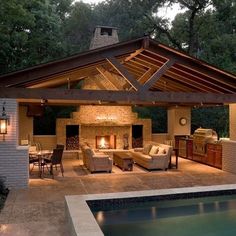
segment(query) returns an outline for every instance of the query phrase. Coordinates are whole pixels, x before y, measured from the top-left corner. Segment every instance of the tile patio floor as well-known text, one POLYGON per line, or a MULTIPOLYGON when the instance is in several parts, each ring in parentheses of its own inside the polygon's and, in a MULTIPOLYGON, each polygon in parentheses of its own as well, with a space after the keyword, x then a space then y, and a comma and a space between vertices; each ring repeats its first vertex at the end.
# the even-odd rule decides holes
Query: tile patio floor
POLYGON ((64 179, 60 174, 53 180, 47 176, 43 179, 38 179, 36 173, 33 173, 28 189, 14 190, 10 191, 4 208, 0 214, 0 235, 3 236, 68 236, 65 217, 65 208, 64 195, 73 195, 99 193, 119 192, 130 191, 158 189, 199 186, 227 184, 236 184, 236 175, 231 174, 208 166, 180 158, 178 171, 174 169, 166 171, 156 171, 148 172, 136 166, 133 172, 123 172, 115 166, 113 174, 105 173, 89 174, 81 165, 81 161, 72 159, 64 160, 65 174, 64 179))

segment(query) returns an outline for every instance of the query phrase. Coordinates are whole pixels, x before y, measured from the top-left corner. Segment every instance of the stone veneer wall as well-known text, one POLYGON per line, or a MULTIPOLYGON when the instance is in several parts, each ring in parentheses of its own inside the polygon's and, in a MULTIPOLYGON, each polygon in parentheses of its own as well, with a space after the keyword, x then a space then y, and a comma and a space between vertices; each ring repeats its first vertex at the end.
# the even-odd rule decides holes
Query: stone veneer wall
POLYGON ((111 28, 112 32, 112 35, 104 34, 102 36, 101 32, 102 28, 107 28, 102 26, 100 27, 96 27, 93 38, 92 38, 90 46, 90 49, 93 49, 101 47, 106 46, 120 42, 119 41, 117 31, 117 29, 115 28, 111 28))
POLYGON ((98 135, 116 135, 117 143, 117 148, 123 148, 123 135, 127 133, 129 134, 129 146, 131 147, 132 128, 132 124, 143 125, 143 137, 144 143, 151 141, 151 119, 138 119, 137 114, 132 112, 132 108, 129 106, 93 106, 89 105, 87 106, 80 106, 79 110, 73 113, 71 119, 57 119, 56 129, 57 139, 57 143, 61 143, 66 145, 66 125, 80 125, 79 135, 80 137, 80 143, 84 142, 88 142, 91 146, 95 148, 95 137, 98 135))
POLYGON ((230 172, 236 174, 236 141, 227 140, 223 140, 225 141, 222 141, 222 170, 225 171, 230 172))
POLYGON ((18 146, 18 134, 19 130, 18 111, 18 102, 14 99, 0 99, 0 105, 2 110, 2 104, 4 100, 6 102, 5 109, 6 107, 6 112, 10 117, 10 125, 6 128, 8 128, 8 132, 5 136, 5 141, 2 140, 2 135, 0 135, 0 176, 6 178, 6 186, 9 188, 23 188, 28 186, 28 180, 29 176, 28 167, 28 147, 22 146, 23 147, 18 146))

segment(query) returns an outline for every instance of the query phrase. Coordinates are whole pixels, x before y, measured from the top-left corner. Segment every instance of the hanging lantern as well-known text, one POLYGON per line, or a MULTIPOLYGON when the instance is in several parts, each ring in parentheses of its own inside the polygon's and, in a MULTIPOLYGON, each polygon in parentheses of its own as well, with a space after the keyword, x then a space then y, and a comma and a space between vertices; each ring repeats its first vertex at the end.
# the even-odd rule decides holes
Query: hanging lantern
POLYGON ((9 118, 6 114, 5 109, 5 101, 3 104, 2 110, 2 114, 0 116, 0 134, 4 134, 3 135, 7 134, 7 127, 9 124, 9 118))

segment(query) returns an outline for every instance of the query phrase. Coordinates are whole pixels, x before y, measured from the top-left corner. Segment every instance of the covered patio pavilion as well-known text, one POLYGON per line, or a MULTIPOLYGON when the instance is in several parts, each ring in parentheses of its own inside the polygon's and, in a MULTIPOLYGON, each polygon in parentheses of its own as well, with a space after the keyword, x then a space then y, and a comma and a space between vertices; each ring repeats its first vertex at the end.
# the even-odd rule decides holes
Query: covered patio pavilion
MULTIPOLYGON (((215 106, 233 104, 236 99, 235 93, 236 89, 236 76, 227 72, 214 67, 204 62, 155 41, 148 37, 144 37, 133 40, 96 49, 54 62, 44 64, 5 75, 0 77, 0 96, 6 103, 6 112, 10 114, 11 123, 4 141, 0 143, 2 151, 0 160, 3 167, 2 174, 7 176, 6 182, 9 187, 22 186, 28 186, 28 163, 27 148, 19 146, 21 139, 26 139, 26 131, 28 127, 24 124, 30 121, 25 113, 22 116, 22 106, 38 104, 45 102, 49 105, 67 105, 96 107, 108 106, 110 110, 115 107, 138 105, 159 106, 168 106, 168 138, 173 139, 176 134, 190 135, 191 115, 190 111, 192 106, 215 106), (179 119, 184 115, 188 122, 184 127, 179 124, 179 119), (83 86, 78 89, 78 84, 83 80, 83 86), (16 171, 11 167, 16 165, 16 171), (10 170, 7 164, 11 163, 10 170)), ((230 105, 230 139, 235 140, 234 109, 234 105, 230 105)), ((153 141, 150 131, 150 126, 146 126, 146 134, 144 142, 153 141)), ((222 151, 228 155, 228 147, 230 143, 230 149, 234 148, 234 143, 228 141, 222 151)), ((232 163, 227 160, 221 169, 225 170, 232 169, 232 163)), ((57 133, 57 140, 64 144, 66 139, 60 139, 61 134, 57 133)), ((32 127, 29 136, 33 136, 32 127)), ((49 143, 46 138, 43 143, 49 143)))
MULTIPOLYGON (((206 63, 157 42, 147 37, 146 37, 93 50, 54 62, 41 65, 6 75, 0 76, 0 101, 5 103, 6 114, 10 116, 10 122, 5 139, 0 141, 0 176, 6 176, 6 184, 11 190, 4 208, 0 216, 0 229, 1 235, 12 235, 16 232, 20 235, 67 235, 65 213, 64 196, 74 194, 102 193, 143 190, 229 184, 236 184, 236 163, 234 159, 234 154, 236 150, 236 125, 236 105, 236 76, 216 68, 206 63), (113 107, 137 105, 160 106, 166 106, 173 116, 169 116, 168 138, 172 138, 183 127, 178 124, 183 112, 189 121, 180 134, 190 134, 190 109, 194 106, 207 106, 230 105, 230 140, 223 142, 223 158, 228 157, 222 164, 222 170, 180 158, 179 170, 173 169, 169 171, 156 171, 139 173, 131 172, 124 172, 110 174, 104 173, 91 174, 79 171, 83 161, 76 159, 64 161, 65 177, 57 176, 54 180, 50 178, 40 179, 29 179, 28 166, 28 146, 20 146, 22 124, 19 120, 21 107, 30 104, 39 104, 42 100, 51 105, 72 105, 79 106, 88 105, 113 107), (84 81, 85 85, 87 80, 92 81, 87 88, 75 89, 79 81, 84 81)), ((151 134, 146 141, 152 141, 151 134)))
MULTIPOLYGON (((6 103, 5 108, 6 112, 10 117, 10 123, 7 134, 3 135, 5 140, 0 142, 1 153, 0 157, 1 175, 6 176, 6 185, 11 188, 27 187, 29 178, 28 171, 28 147, 20 146, 21 140, 33 137, 32 120, 26 116, 27 111, 22 107, 30 105, 39 105, 43 102, 49 105, 71 105, 89 108, 81 111, 94 110, 89 114, 81 114, 90 118, 94 115, 93 125, 100 126, 101 117, 97 117, 97 113, 101 112, 100 108, 108 110, 102 121, 110 126, 122 118, 122 114, 117 115, 116 120, 110 120, 109 112, 117 113, 125 107, 131 108, 132 105, 163 106, 168 107, 168 135, 164 138, 173 140, 175 135, 190 135, 191 119, 191 106, 209 106, 230 105, 230 141, 223 143, 223 156, 222 169, 231 172, 236 171, 233 155, 236 146, 233 140, 236 140, 235 106, 236 98, 236 76, 190 56, 184 53, 162 44, 147 37, 143 37, 133 40, 115 44, 92 50, 63 59, 4 75, 0 77, 0 93, 1 101, 6 103), (178 122, 183 115, 187 121, 184 126, 178 122), (80 84, 83 80, 82 88, 80 84)), ((151 133, 151 125, 149 121, 134 119, 137 124, 142 123, 144 128, 144 144, 153 140, 151 133)), ((61 123, 57 126, 56 141, 65 145, 65 137, 61 138, 61 123)), ((89 127, 90 121, 86 120, 82 124, 89 127)), ((128 126, 127 120, 120 125, 128 126)), ((49 143, 47 138, 42 143, 49 143)), ((129 140, 130 147, 132 147, 131 140, 129 140)), ((159 136, 156 141, 161 141, 159 136)), ((94 145, 94 140, 90 145, 94 145)))

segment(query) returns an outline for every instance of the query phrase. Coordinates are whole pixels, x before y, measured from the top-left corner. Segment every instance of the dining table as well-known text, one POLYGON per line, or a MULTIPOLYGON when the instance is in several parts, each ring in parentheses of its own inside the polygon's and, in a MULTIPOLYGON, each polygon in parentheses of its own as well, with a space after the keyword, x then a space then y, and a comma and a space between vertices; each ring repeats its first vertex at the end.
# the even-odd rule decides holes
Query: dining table
POLYGON ((40 150, 42 151, 37 151, 29 152, 29 155, 36 157, 36 158, 38 161, 39 176, 40 178, 44 178, 44 173, 45 159, 50 159, 50 155, 51 156, 53 152, 50 150, 40 150))

